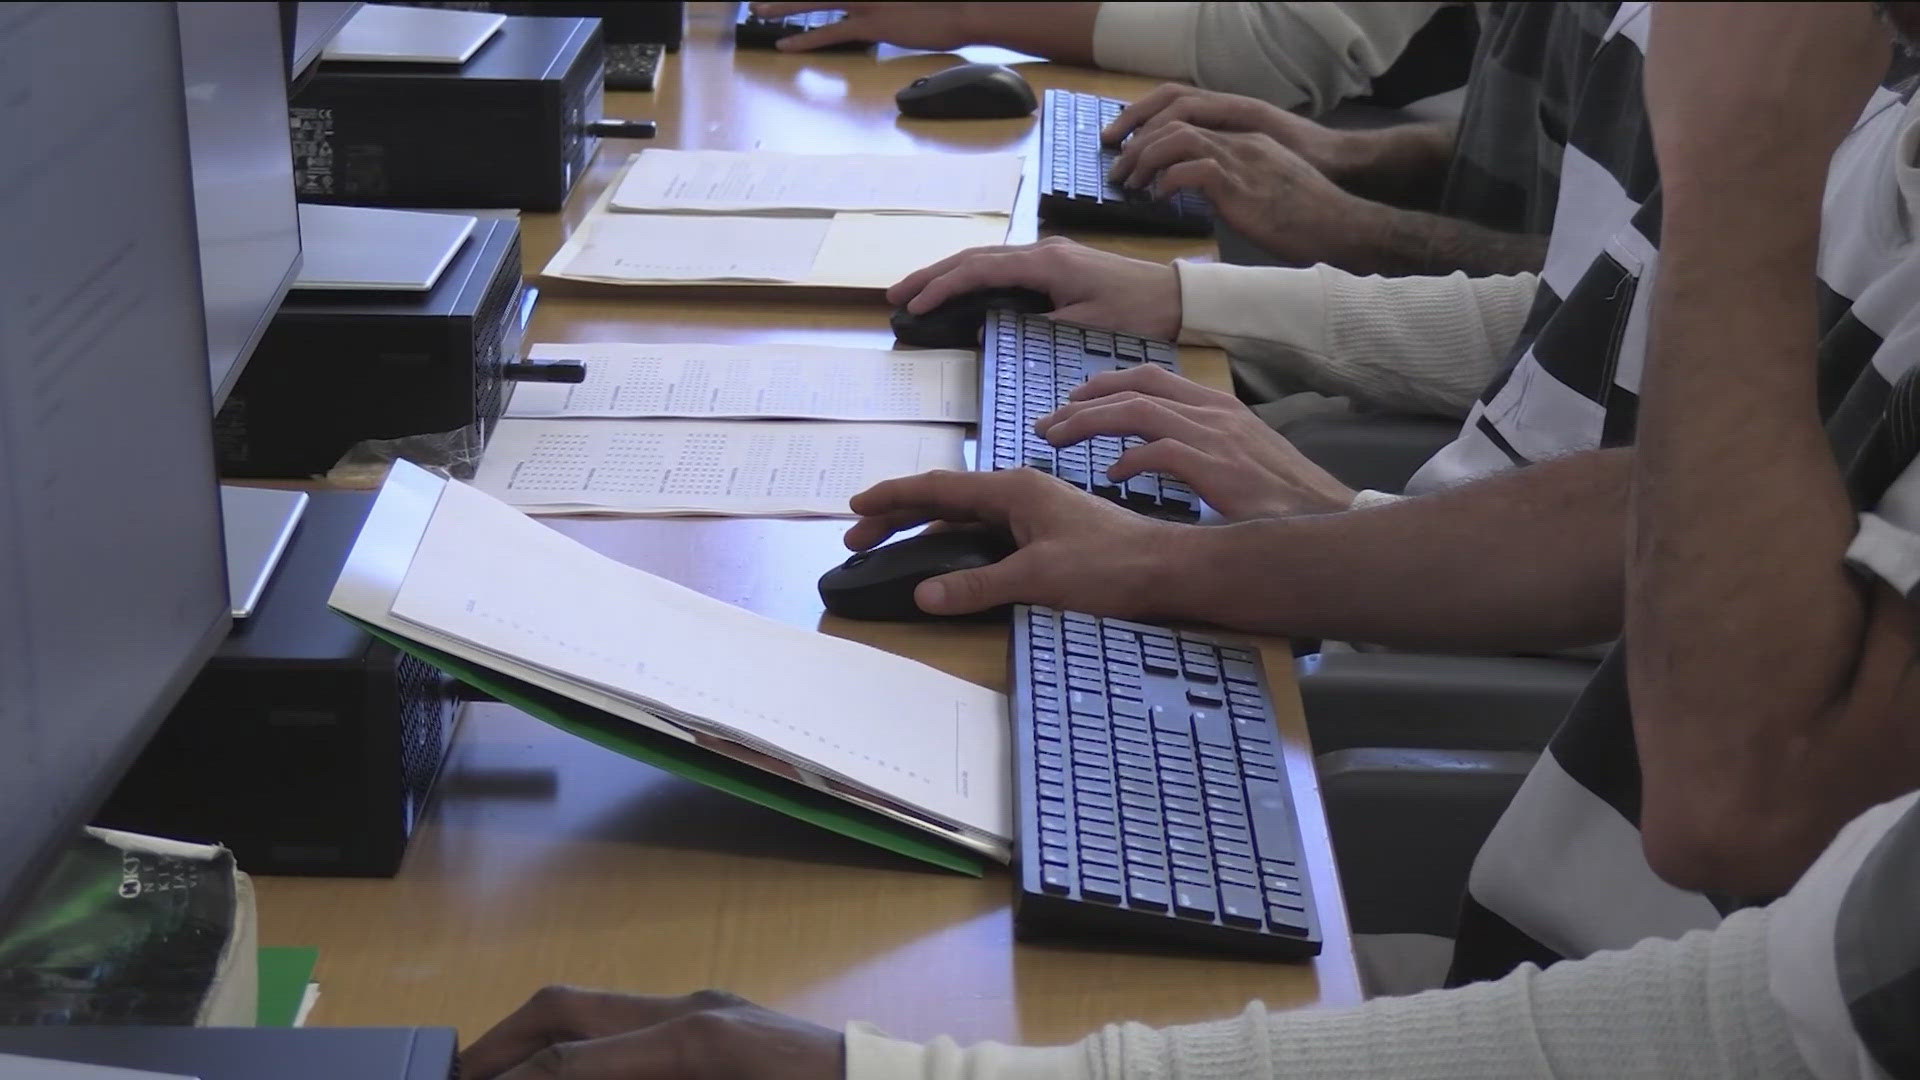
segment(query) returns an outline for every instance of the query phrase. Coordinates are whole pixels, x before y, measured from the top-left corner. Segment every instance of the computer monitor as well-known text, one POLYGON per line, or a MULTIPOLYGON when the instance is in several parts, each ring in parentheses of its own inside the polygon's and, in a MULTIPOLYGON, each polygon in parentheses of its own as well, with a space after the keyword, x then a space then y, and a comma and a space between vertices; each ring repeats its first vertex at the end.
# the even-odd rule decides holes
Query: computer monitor
POLYGON ((297 17, 291 5, 268 2, 179 2, 179 35, 199 237, 212 392, 216 406, 223 403, 296 276, 301 253, 287 97, 292 32, 284 20, 297 17))
POLYGON ((0 923, 10 921, 52 857, 93 811, 229 628, 228 605, 212 437, 212 410, 176 12, 172 3, 46 3, 0 4, 0 295, 0 923))

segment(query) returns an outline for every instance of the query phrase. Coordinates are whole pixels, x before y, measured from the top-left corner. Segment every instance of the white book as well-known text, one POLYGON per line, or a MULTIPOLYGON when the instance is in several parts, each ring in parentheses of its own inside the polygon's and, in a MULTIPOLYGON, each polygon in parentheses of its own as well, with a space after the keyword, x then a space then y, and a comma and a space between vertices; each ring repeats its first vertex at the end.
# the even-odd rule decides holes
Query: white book
POLYGON ((850 516, 850 497, 880 481, 937 469, 963 470, 966 428, 952 424, 852 423, 816 421, 564 419, 503 419, 495 427, 473 481, 475 488, 528 513, 597 513, 635 515, 850 516))
POLYGON ((533 345, 528 356, 532 361, 574 361, 585 365, 586 379, 579 384, 527 383, 518 386, 506 415, 513 417, 640 418, 645 417, 765 418, 972 423, 978 422, 979 366, 976 354, 965 350, 889 350, 786 344, 736 346, 701 344, 576 343, 533 345))
POLYGON ((929 214, 1011 214, 1021 181, 1022 158, 1006 154, 885 154, 817 155, 754 151, 648 149, 642 150, 618 182, 610 203, 614 210, 656 212, 830 214, 836 212, 883 212, 929 214))
POLYGON ((506 16, 499 14, 376 4, 367 4, 358 10, 323 51, 323 59, 335 61, 464 64, 504 25, 506 16))
POLYGON ((863 805, 894 804, 893 817, 1002 860, 1008 858, 1013 830, 1007 705, 1003 695, 871 647, 769 620, 600 555, 474 489, 399 461, 390 475, 330 596, 330 606, 365 622, 653 730, 669 724, 685 739, 716 740, 770 757, 819 780, 815 787, 863 805))

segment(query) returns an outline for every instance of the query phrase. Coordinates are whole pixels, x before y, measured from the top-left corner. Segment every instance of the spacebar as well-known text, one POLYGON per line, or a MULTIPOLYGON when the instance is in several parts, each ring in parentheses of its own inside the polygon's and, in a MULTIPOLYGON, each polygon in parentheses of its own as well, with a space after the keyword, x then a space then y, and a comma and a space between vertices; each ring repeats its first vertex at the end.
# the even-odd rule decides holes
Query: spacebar
POLYGON ((1279 783, 1248 778, 1245 782, 1250 817, 1252 822, 1256 848, 1260 859, 1299 862, 1294 838, 1293 819, 1288 790, 1279 783))

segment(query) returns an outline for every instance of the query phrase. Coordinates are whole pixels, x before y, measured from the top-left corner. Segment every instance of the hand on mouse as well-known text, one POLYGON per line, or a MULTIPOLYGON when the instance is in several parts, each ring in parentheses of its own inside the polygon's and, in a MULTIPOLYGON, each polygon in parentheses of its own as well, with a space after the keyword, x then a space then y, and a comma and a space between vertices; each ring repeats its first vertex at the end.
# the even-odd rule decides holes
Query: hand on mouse
POLYGON ((1056 446, 1071 445, 1096 435, 1137 436, 1149 441, 1124 452, 1106 472, 1117 482, 1142 472, 1162 472, 1183 480, 1229 521, 1348 510, 1356 493, 1310 460, 1231 394, 1212 390, 1151 364, 1096 375, 1071 392, 1067 405, 1036 422, 1035 431, 1056 446))
POLYGON ((1126 171, 1115 170, 1121 184, 1132 187, 1149 187, 1156 196, 1165 197, 1184 190, 1205 194, 1217 216, 1254 243, 1286 262, 1309 266, 1342 246, 1358 230, 1375 228, 1386 207, 1346 192, 1298 153, 1262 133, 1213 131, 1175 120, 1150 133, 1136 134, 1127 145, 1132 160, 1126 171))
POLYGON ((888 290, 886 300, 915 314, 925 313, 953 297, 984 288, 1016 285, 1048 293, 1054 304, 1053 318, 1170 341, 1179 331, 1181 313, 1178 273, 1172 266, 1105 253, 1056 237, 1030 245, 975 248, 953 255, 907 276, 888 290))
POLYGON ((831 25, 781 39, 775 47, 783 51, 808 51, 854 41, 890 44, 909 48, 947 50, 975 43, 975 36, 968 31, 966 15, 971 5, 965 3, 811 2, 756 2, 751 5, 752 13, 762 18, 782 18, 792 14, 826 10, 844 10, 847 17, 831 25))
POLYGON ((707 991, 676 998, 634 996, 548 986, 473 1043, 461 1055, 462 1074, 474 1080, 526 1080, 603 1077, 625 1080, 775 1080, 841 1080, 845 1073, 844 1041, 840 1033, 758 1007, 725 992, 707 991))
POLYGON ((1263 134, 1291 150, 1323 174, 1337 181, 1350 167, 1357 143, 1355 134, 1331 128, 1256 98, 1167 82, 1126 107, 1102 133, 1103 142, 1122 145, 1110 178, 1118 181, 1132 173, 1138 156, 1153 139, 1127 136, 1151 136, 1175 122, 1218 132, 1246 132, 1263 134))
POLYGON ((1181 556, 1187 535, 1198 528, 1158 521, 1098 498, 1033 469, 992 472, 932 472, 881 483, 853 497, 850 506, 861 518, 846 534, 847 547, 858 551, 873 547, 897 532, 931 521, 995 526, 1008 531, 1019 549, 994 565, 931 577, 918 586, 913 599, 924 612, 937 615, 970 614, 1017 602, 1039 603, 1093 614, 1140 618, 1173 616, 1165 581, 1192 568, 1181 556))

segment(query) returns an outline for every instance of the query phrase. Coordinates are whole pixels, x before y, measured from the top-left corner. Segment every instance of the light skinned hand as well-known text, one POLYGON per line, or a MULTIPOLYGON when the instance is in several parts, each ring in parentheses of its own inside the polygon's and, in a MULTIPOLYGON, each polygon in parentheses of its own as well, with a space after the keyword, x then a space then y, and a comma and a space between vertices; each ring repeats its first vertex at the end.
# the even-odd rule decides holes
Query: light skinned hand
POLYGON ((873 547, 899 531, 930 522, 984 526, 1006 531, 1019 549, 998 563, 930 578, 915 589, 915 603, 929 614, 969 614, 1011 603, 1037 603, 1095 614, 1135 618, 1180 617, 1177 593, 1168 583, 1192 569, 1181 557, 1189 536, 1199 528, 1151 519, 1029 468, 994 472, 933 472, 883 482, 853 497, 850 508, 861 517, 846 533, 846 545, 855 551, 873 547))
POLYGON ((1180 328, 1181 306, 1178 274, 1172 266, 1102 252, 1056 237, 1030 245, 983 247, 964 251, 910 274, 887 290, 887 301, 919 315, 954 297, 983 288, 1017 286, 1048 293, 1054 303, 1053 318, 1160 339, 1173 339, 1180 328))
POLYGON ((1122 146, 1111 176, 1116 181, 1133 173, 1138 156, 1152 140, 1128 136, 1149 136, 1171 124, 1180 123, 1213 131, 1263 134, 1297 154, 1318 171, 1336 180, 1349 165, 1348 158, 1353 136, 1258 99, 1169 82, 1158 87, 1126 107, 1102 133, 1103 141, 1122 146))
POLYGON ((1346 192, 1297 153, 1260 133, 1212 131, 1177 120, 1129 139, 1129 151, 1139 144, 1129 171, 1119 182, 1132 187, 1148 187, 1161 198, 1182 190, 1205 194, 1217 216, 1243 235, 1285 262, 1306 265, 1319 261, 1372 221, 1382 207, 1346 192))
POLYGON ((831 25, 781 39, 775 46, 782 51, 803 52, 854 41, 891 44, 916 49, 948 50, 975 43, 966 27, 966 3, 914 2, 755 2, 750 6, 756 17, 779 18, 789 15, 824 10, 845 10, 846 17, 831 25))
POLYGON ((1182 479, 1228 521, 1335 512, 1349 509, 1356 493, 1309 459, 1232 395, 1208 388, 1154 365, 1141 365, 1095 376, 1070 393, 1068 404, 1036 422, 1035 432, 1057 447, 1075 444, 1097 435, 1136 436, 1149 441, 1125 451, 1107 471, 1110 478, 1118 482, 1142 472, 1158 472, 1182 479))
POLYGON ((462 1052, 462 1075, 471 1080, 841 1080, 845 1073, 844 1041, 840 1033, 767 1010, 725 992, 705 991, 681 997, 646 997, 548 986, 462 1052))

